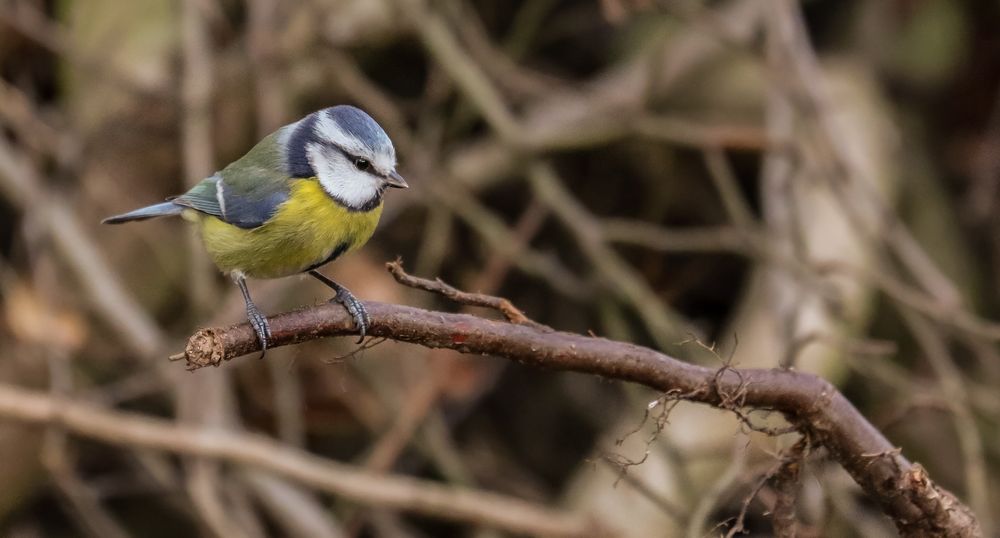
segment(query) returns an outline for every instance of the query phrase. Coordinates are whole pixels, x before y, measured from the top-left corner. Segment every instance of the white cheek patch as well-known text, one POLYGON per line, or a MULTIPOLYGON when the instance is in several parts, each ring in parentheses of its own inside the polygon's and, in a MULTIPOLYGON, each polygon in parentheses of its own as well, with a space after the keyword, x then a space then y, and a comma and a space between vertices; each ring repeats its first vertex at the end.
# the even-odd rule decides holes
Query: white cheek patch
POLYGON ((346 152, 354 156, 371 158, 375 169, 384 174, 395 169, 396 161, 395 153, 390 144, 388 153, 376 153, 372 147, 363 143, 349 133, 345 131, 331 118, 326 114, 319 114, 316 127, 323 138, 342 148, 346 152))
POLYGON ((318 179, 326 192, 334 198, 349 207, 360 208, 380 196, 381 180, 367 173, 360 171, 343 156, 335 152, 324 152, 324 148, 318 144, 310 144, 307 148, 307 155, 311 165, 316 172, 318 179))

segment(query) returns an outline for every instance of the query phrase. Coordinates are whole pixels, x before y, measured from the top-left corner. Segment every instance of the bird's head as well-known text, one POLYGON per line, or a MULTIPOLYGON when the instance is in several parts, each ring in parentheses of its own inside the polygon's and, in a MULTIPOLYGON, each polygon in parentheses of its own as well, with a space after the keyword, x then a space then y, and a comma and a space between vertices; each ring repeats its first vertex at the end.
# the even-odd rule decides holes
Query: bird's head
POLYGON ((350 209, 367 210, 377 206, 385 189, 389 187, 408 188, 407 182, 396 172, 396 158, 393 144, 381 126, 364 111, 350 105, 340 105, 315 112, 286 127, 279 139, 284 145, 288 170, 291 176, 301 178, 316 177, 329 195, 350 209))

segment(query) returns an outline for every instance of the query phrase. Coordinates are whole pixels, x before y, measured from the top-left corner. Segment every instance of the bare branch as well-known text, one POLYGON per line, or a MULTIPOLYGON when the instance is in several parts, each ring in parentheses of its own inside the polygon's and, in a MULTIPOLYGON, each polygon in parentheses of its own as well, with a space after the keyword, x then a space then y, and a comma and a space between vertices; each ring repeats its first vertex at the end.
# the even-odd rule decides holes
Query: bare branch
MULTIPOLYGON (((829 382, 806 373, 768 369, 715 369, 689 364, 654 350, 627 343, 562 332, 548 332, 535 327, 490 320, 468 315, 429 311, 406 306, 369 302, 365 304, 371 316, 370 335, 437 348, 447 348, 470 354, 495 355, 538 367, 588 373, 608 378, 636 382, 663 392, 683 394, 686 400, 732 409, 732 396, 738 394, 740 407, 780 411, 797 429, 819 445, 824 446, 870 496, 877 500, 903 533, 931 531, 955 536, 976 535, 979 525, 971 511, 900 455, 882 434, 829 382)), ((354 334, 353 321, 340 305, 322 304, 276 315, 269 320, 272 331, 272 346, 282 346, 325 337, 354 334)), ((245 323, 228 328, 202 329, 190 338, 184 356, 190 369, 213 366, 260 349, 251 327, 245 323)))

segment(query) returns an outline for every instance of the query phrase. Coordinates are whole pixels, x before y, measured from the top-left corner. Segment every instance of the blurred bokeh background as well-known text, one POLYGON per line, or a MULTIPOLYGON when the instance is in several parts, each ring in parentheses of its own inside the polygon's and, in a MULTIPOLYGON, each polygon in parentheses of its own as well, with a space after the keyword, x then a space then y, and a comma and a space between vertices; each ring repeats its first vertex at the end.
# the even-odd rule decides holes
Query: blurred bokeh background
MULTIPOLYGON (((196 327, 236 323, 245 316, 237 289, 210 265, 188 226, 178 218, 101 228, 99 219, 174 195, 243 154, 261 136, 318 108, 349 102, 368 110, 393 138, 410 190, 389 192, 382 224, 369 245, 325 270, 361 298, 456 311, 448 301, 398 286, 382 267, 399 254, 411 273, 510 299, 534 319, 558 329, 633 341, 701 364, 800 368, 829 378, 907 455, 969 504, 993 533, 1000 475, 1000 326, 990 320, 1000 308, 1000 4, 994 1, 908 0, 723 1, 597 0, 0 0, 0 400, 15 387, 209 429, 267 435, 291 447, 380 474, 399 474, 503 494, 593 519, 594 525, 634 537, 723 535, 746 505, 745 527, 754 535, 768 535, 775 492, 755 486, 789 440, 749 433, 729 412, 656 400, 660 395, 625 384, 386 341, 359 351, 348 337, 271 350, 263 362, 247 358, 190 374, 167 359, 196 327)), ((391 509, 236 465, 95 441, 58 426, 26 426, 0 413, 0 534, 7 536, 276 536, 497 537, 509 530, 391 509)), ((891 536, 894 528, 840 468, 817 450, 804 471, 798 511, 804 535, 891 536)), ((328 299, 329 291, 309 278, 250 283, 259 306, 271 313, 328 299)))

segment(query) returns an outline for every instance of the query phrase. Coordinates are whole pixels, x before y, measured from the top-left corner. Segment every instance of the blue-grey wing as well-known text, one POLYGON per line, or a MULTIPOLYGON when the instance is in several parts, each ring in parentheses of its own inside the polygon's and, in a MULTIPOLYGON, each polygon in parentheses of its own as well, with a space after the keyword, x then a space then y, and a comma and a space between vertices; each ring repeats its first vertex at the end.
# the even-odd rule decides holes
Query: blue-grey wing
POLYGON ((224 173, 217 173, 201 182, 186 193, 172 200, 176 204, 188 207, 207 214, 215 216, 223 221, 245 229, 259 227, 272 217, 280 205, 288 199, 291 190, 288 178, 260 177, 261 181, 255 183, 250 181, 245 177, 235 186, 226 180, 224 173), (249 184, 254 186, 251 188, 240 188, 249 184))
POLYGON ((173 200, 175 204, 186 206, 217 217, 226 222, 245 229, 261 226, 272 217, 280 205, 289 198, 292 180, 286 170, 286 160, 282 153, 282 145, 277 142, 280 130, 264 138, 245 155, 212 176, 204 180, 189 191, 173 200))

